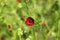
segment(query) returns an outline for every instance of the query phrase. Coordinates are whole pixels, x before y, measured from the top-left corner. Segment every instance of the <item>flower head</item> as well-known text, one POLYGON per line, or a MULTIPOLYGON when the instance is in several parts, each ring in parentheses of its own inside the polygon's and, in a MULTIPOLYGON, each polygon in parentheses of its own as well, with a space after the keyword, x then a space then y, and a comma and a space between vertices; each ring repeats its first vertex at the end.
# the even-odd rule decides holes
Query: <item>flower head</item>
POLYGON ((26 20, 26 25, 31 26, 33 26, 34 22, 34 19, 30 17, 29 16, 26 20))

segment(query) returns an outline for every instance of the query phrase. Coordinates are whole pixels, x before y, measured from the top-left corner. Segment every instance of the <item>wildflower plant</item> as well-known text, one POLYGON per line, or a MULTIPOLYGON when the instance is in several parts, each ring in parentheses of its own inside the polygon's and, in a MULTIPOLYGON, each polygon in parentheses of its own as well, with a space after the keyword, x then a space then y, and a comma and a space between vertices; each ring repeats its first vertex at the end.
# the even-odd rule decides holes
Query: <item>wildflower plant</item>
POLYGON ((0 40, 60 40, 60 0, 0 0, 0 40))

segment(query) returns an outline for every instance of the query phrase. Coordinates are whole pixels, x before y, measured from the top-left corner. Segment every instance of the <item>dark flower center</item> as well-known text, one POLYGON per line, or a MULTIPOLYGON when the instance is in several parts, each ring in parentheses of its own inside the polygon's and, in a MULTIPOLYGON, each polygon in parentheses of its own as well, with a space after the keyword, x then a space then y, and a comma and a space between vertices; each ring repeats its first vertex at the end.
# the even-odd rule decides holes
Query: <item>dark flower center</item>
POLYGON ((33 21, 34 20, 29 20, 29 23, 32 23, 33 21))

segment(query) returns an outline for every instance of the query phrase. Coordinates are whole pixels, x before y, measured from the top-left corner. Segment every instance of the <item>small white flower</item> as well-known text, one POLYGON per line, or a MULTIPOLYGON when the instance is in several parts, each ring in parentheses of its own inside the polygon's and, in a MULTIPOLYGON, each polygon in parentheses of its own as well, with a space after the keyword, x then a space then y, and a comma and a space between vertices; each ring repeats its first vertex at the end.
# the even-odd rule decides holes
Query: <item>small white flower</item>
POLYGON ((18 35, 23 35, 23 31, 20 29, 22 28, 18 28, 18 35))
POLYGON ((25 39, 28 40, 30 40, 30 38, 25 39))
POLYGON ((56 33, 52 32, 52 34, 51 32, 52 36, 56 36, 56 33))
POLYGON ((18 5, 19 8, 22 8, 22 4, 20 2, 18 5))
POLYGON ((32 38, 32 36, 29 36, 29 38, 32 38))

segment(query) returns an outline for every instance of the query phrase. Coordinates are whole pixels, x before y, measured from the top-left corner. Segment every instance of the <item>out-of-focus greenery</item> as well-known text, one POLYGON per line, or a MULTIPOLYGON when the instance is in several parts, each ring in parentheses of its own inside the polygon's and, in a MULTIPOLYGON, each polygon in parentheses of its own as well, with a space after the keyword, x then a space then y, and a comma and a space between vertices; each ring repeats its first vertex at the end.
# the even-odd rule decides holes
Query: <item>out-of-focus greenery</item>
POLYGON ((0 40, 1 40, 1 39, 4 35, 4 39, 7 40, 60 40, 60 0, 21 0, 21 2, 19 3, 15 0, 0 0, 0 40), (35 23, 34 24, 32 27, 26 25, 25 22, 25 21, 27 17, 32 17, 33 18, 35 23), (10 29, 8 29, 7 25, 10 24, 12 28, 10 29), (42 24, 45 20, 46 26, 42 26, 42 24))

